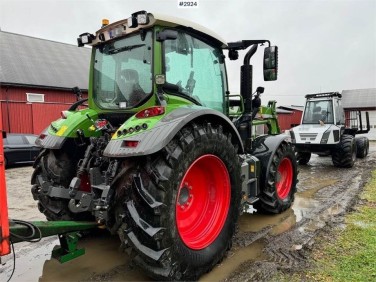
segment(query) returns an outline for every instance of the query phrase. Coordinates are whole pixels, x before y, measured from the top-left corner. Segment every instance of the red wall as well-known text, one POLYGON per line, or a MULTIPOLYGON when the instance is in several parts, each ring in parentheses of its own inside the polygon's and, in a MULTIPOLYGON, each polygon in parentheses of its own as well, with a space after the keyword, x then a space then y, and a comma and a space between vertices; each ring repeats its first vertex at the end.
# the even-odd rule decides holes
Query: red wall
MULTIPOLYGON (((60 112, 67 109, 70 105, 76 101, 76 97, 71 91, 65 90, 56 90, 36 88, 18 87, 10 87, 2 86, 0 89, 0 104, 2 112, 2 117, 1 115, 4 130, 11 133, 29 133, 38 134, 54 120, 60 117, 60 112), (26 93, 30 93, 45 94, 44 99, 45 103, 28 103, 26 93)), ((84 93, 83 97, 87 97, 86 93, 84 93)))
POLYGON ((282 132, 300 124, 302 115, 302 111, 294 111, 291 113, 278 113, 278 120, 280 128, 282 132))

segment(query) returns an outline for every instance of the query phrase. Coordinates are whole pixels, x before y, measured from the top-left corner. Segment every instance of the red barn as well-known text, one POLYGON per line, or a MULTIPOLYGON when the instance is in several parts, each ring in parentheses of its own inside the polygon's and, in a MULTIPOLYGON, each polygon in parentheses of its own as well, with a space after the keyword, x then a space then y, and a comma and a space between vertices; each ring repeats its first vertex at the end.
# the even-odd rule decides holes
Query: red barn
POLYGON ((304 106, 278 106, 277 108, 278 120, 279 125, 282 132, 286 130, 288 130, 295 126, 299 125, 301 122, 302 115, 304 108, 304 106))
POLYGON ((89 65, 91 49, 87 48, 78 48, 77 46, 1 31, 0 32, 0 105, 2 112, 3 129, 8 132, 15 133, 30 133, 39 134, 52 121, 60 117, 60 112, 68 108, 76 99, 71 87, 77 86, 81 88, 84 97, 87 96, 89 65))

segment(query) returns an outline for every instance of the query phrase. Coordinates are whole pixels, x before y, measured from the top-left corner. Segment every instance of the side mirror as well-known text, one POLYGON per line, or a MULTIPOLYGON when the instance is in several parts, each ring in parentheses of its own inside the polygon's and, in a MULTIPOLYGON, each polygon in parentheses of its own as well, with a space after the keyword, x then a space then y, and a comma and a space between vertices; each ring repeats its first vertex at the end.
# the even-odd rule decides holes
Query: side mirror
POLYGON ((166 40, 173 40, 177 39, 178 35, 178 32, 174 30, 164 30, 157 33, 157 39, 155 39, 159 42, 162 42, 166 40))
POLYGON ((264 62, 263 66, 264 78, 265 81, 273 81, 277 80, 278 68, 278 47, 276 46, 272 46, 270 47, 266 47, 264 50, 264 62))

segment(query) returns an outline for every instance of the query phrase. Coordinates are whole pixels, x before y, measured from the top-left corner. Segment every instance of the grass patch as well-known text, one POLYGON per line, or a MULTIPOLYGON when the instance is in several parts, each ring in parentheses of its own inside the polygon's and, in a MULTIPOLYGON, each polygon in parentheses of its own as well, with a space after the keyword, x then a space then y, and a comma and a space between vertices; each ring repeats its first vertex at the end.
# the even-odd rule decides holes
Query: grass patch
POLYGON ((271 280, 286 281, 371 281, 376 281, 376 169, 360 196, 360 203, 355 207, 355 211, 345 216, 345 228, 339 227, 328 233, 321 235, 317 238, 318 243, 315 246, 311 256, 311 263, 312 267, 302 272, 297 272, 288 274, 279 273, 271 280))
POLYGON ((370 182, 365 186, 364 190, 360 196, 360 204, 356 206, 355 211, 349 214, 345 217, 345 221, 346 225, 345 229, 336 229, 334 234, 327 234, 323 239, 328 241, 322 241, 313 253, 313 257, 315 261, 315 267, 307 272, 305 276, 313 280, 324 281, 376 281, 376 169, 372 174, 370 182))

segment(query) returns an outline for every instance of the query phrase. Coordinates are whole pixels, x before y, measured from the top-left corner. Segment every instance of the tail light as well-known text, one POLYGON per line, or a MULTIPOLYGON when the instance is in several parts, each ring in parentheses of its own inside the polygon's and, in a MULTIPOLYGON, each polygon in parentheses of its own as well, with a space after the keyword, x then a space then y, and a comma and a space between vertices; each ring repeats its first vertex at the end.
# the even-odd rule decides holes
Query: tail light
POLYGON ((122 146, 123 147, 134 148, 138 146, 139 142, 140 141, 128 140, 124 140, 122 146))
POLYGON ((165 107, 159 106, 155 106, 143 110, 139 112, 135 115, 137 119, 138 118, 145 118, 157 116, 162 115, 165 113, 165 107))
POLYGON ((66 110, 62 111, 61 112, 61 117, 62 119, 66 119, 68 115, 68 111, 64 111, 66 110))
POLYGON ((38 138, 41 140, 45 139, 45 138, 47 135, 43 133, 41 133, 38 138))
POLYGON ((95 126, 97 129, 101 129, 107 126, 108 122, 106 119, 99 119, 95 121, 95 126))

